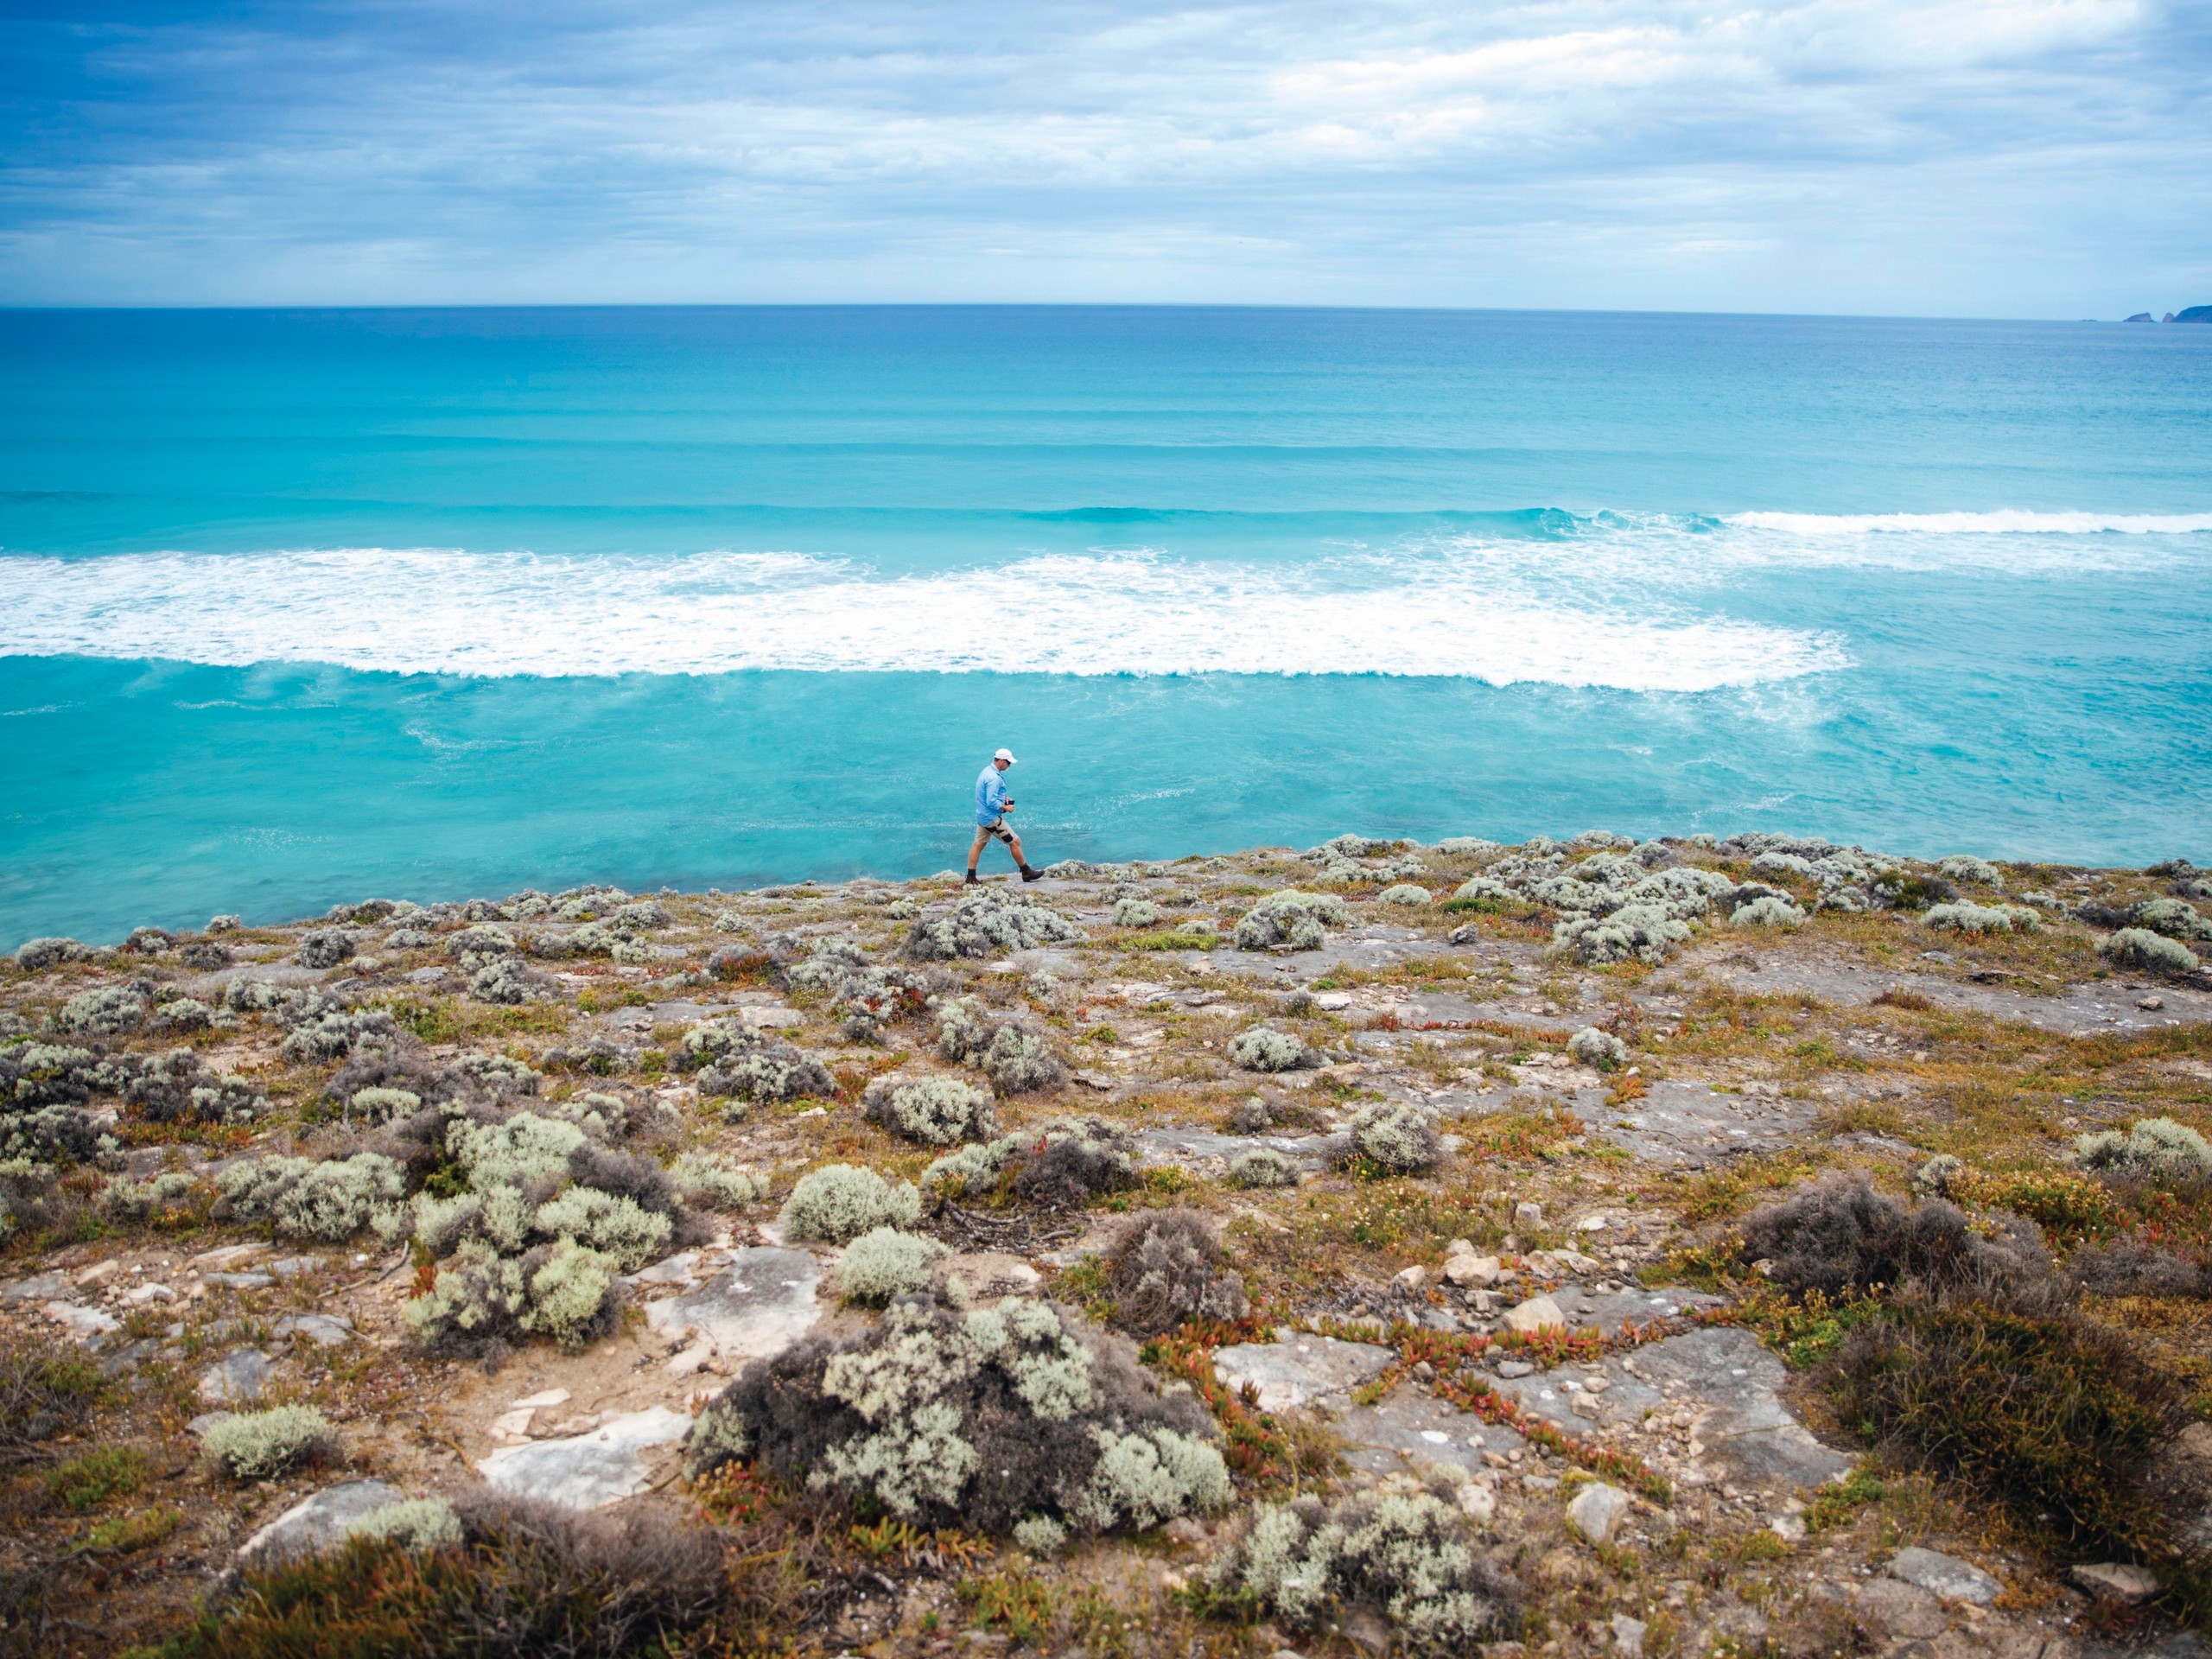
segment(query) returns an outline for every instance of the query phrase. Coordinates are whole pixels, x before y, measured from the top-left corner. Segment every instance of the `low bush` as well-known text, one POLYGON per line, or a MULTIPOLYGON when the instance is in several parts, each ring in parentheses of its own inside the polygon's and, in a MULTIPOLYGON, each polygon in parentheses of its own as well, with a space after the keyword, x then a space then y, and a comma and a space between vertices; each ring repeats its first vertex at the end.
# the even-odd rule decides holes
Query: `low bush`
POLYGON ((334 967, 353 955, 356 946, 353 936, 344 929, 331 928, 310 931, 302 937, 296 957, 301 965, 310 969, 321 969, 334 967))
POLYGON ((678 1158, 668 1171, 672 1184, 687 1202, 714 1208, 744 1210, 767 1196, 768 1182, 762 1177, 740 1169, 715 1155, 690 1152, 678 1158))
POLYGON ((503 1497, 478 1489, 451 1500, 452 1528, 430 1527, 428 1509, 412 1513, 407 1528, 385 1537, 356 1535, 336 1549, 245 1570, 240 1594, 208 1601, 182 1631, 139 1655, 139 1659, 369 1659, 372 1655, 468 1656, 468 1659, 649 1659, 691 1648, 684 1636, 721 1622, 753 1631, 742 1650, 772 1649, 789 1631, 771 1630, 766 1607, 731 1592, 720 1543, 710 1529, 677 1522, 664 1510, 631 1504, 607 1514, 503 1497))
POLYGON ((1230 1043, 1228 1052, 1231 1063, 1243 1070, 1263 1073, 1276 1073, 1319 1065, 1320 1058, 1300 1037, 1262 1024, 1238 1033, 1230 1043))
POLYGON ((2138 927, 2126 927, 2113 933, 2101 948, 2115 966, 2146 972, 2195 975, 2202 965, 2195 955, 2184 945, 2161 934, 2138 927))
POLYGON ((1385 887, 1376 897, 1376 903, 1407 907, 1426 906, 1434 902, 1433 894, 1427 889, 1410 883, 1402 883, 1385 887))
POLYGON ((905 1229, 919 1217, 920 1196, 912 1183, 892 1183, 871 1169, 836 1163, 809 1173, 798 1179, 779 1216, 785 1237, 794 1242, 847 1243, 878 1228, 905 1229))
POLYGON ((202 1437, 202 1453, 212 1465, 235 1478, 244 1480, 271 1478, 308 1462, 323 1460, 334 1456, 339 1447, 338 1437, 320 1411, 309 1407, 288 1404, 261 1411, 221 1416, 207 1427, 202 1437))
POLYGON ((1352 1118, 1350 1128, 1352 1160, 1363 1160, 1380 1173, 1390 1174, 1417 1174, 1434 1167, 1442 1156, 1441 1142, 1425 1113, 1409 1103, 1385 1103, 1364 1107, 1352 1118))
POLYGON ((1191 1320, 1231 1321, 1242 1319, 1250 1309, 1241 1275, 1224 1265, 1220 1245, 1212 1226, 1198 1212, 1180 1207, 1147 1212, 1123 1222, 1105 1255, 1106 1281, 1115 1304, 1114 1323, 1141 1336, 1158 1335, 1191 1320))
POLYGON ((1732 926, 1777 927, 1792 929, 1802 926, 1806 919, 1804 912, 1787 899, 1765 894, 1735 907, 1729 917, 1732 926))
POLYGON ((880 1307, 899 1296, 923 1288, 929 1283, 931 1263, 947 1254, 945 1247, 933 1240, 882 1225, 861 1235, 845 1247, 836 1268, 839 1295, 847 1301, 880 1307))
POLYGON ((1554 926, 1552 949, 1590 966, 1635 960, 1656 963, 1662 961, 1670 949, 1692 936, 1690 925, 1669 914, 1668 910, 1657 904, 1626 904, 1605 915, 1568 916, 1554 926))
POLYGON ((1982 906, 1967 900, 1934 905, 1928 908, 1923 918, 1926 926, 1974 934, 2040 931, 2044 921, 2038 912, 2026 906, 2001 905, 1982 906))
POLYGON ((1162 1395, 1136 1364, 1128 1346, 1047 1303, 1014 1299, 964 1312, 915 1297, 895 1301, 882 1323, 838 1344, 815 1338, 770 1361, 754 1363, 700 1415, 689 1446, 695 1475, 742 1457, 787 1481, 884 1510, 904 1522, 1006 1535, 1022 1521, 1042 1516, 1073 1534, 1146 1529, 1179 1515, 1220 1507, 1231 1491, 1210 1416, 1189 1395, 1162 1395))
POLYGON ((1294 1159, 1272 1148, 1258 1147, 1242 1154, 1230 1161, 1227 1173, 1231 1185, 1243 1189, 1258 1189, 1294 1186, 1299 1181, 1299 1166, 1294 1159))
POLYGON ((1886 1287, 1893 1290, 1916 1287, 1938 1295, 1998 1295, 2031 1302, 2046 1296, 2052 1275, 2048 1255, 2030 1228, 2015 1226, 1996 1239, 1974 1233, 1959 1208, 1936 1198, 1910 1207, 1875 1191, 1862 1180, 1829 1182, 1754 1213, 1745 1224, 1742 1252, 1745 1261, 1767 1260, 1772 1281, 1794 1296, 1821 1295, 1833 1301, 1886 1287))
POLYGON ((1853 1332, 1829 1364, 1826 1380, 1843 1421, 1896 1457, 1960 1481, 2008 1510, 2021 1526, 2078 1554, 2154 1559, 2171 1547, 2161 1510, 2147 1494, 2158 1452, 2187 1420, 2177 1385, 2116 1332, 2064 1312, 2035 1314, 2005 1312, 1979 1305, 1912 1303, 1853 1332))
POLYGON ((2076 1137, 2072 1159, 2082 1168, 2111 1178, 2142 1181, 2166 1187, 2193 1186, 2212 1182, 2212 1147, 2199 1132, 2167 1117, 2139 1120, 2125 1131, 2107 1131, 2076 1137))
POLYGON ((48 1471, 46 1481, 48 1500, 76 1513, 85 1513, 116 1497, 134 1492, 143 1484, 149 1465, 143 1453, 132 1446, 103 1446, 68 1460, 48 1471))
POLYGON ((269 1221, 279 1235, 327 1243, 342 1242, 380 1217, 396 1214, 407 1189, 404 1171, 396 1160, 375 1153, 361 1153, 343 1160, 318 1161, 297 1157, 270 1156, 233 1166, 217 1175, 216 1184, 234 1219, 269 1221))
POLYGON ((1630 1054, 1627 1045, 1616 1036, 1592 1027, 1580 1028, 1568 1039, 1567 1049, 1569 1054, 1581 1064, 1603 1071, 1611 1071, 1626 1064, 1630 1054))
POLYGON ((912 924, 906 948, 908 955, 921 961, 985 957, 995 952, 1033 948, 1048 944, 1073 942, 1082 937, 1080 930, 1064 917, 1015 892, 987 886, 965 894, 948 906, 927 910, 912 924))
POLYGON ((1395 1627, 1407 1649, 1421 1653, 1474 1655, 1486 1643, 1515 1635, 1520 1622, 1518 1586, 1503 1573, 1476 1552, 1459 1509, 1438 1493, 1401 1476, 1332 1507, 1315 1497, 1283 1505, 1256 1504, 1241 1535, 1209 1571, 1210 1586, 1217 1596, 1256 1608, 1295 1630, 1311 1630, 1352 1609, 1379 1615, 1395 1627))
POLYGON ((1997 866, 1983 859, 1968 855, 1955 855, 1942 859, 1937 867, 1943 877, 1954 881, 1994 887, 2002 886, 2002 873, 1997 866))
POLYGON ((1039 1128, 963 1147, 931 1163, 922 1179, 925 1188, 954 1198, 1011 1198, 1050 1206, 1078 1206, 1096 1196, 1134 1185, 1135 1176, 1132 1140, 1126 1133, 1095 1118, 1061 1119, 1039 1128))
POLYGON ((943 1147, 989 1138, 998 1134, 998 1121, 988 1092, 956 1078, 927 1076, 920 1078, 883 1077, 871 1082, 862 1097, 866 1117, 894 1134, 928 1145, 943 1147))
POLYGON ((1115 926, 1127 928, 1148 928, 1156 926, 1164 919, 1165 912, 1160 905, 1145 899, 1126 897, 1116 900, 1110 918, 1115 926))
POLYGON ((978 1067, 1001 1096, 1058 1088, 1065 1079, 1065 1071, 1043 1037, 1018 1015, 1000 1015, 974 997, 947 998, 939 1003, 938 1052, 942 1058, 978 1067))
POLYGON ((1314 894, 1286 888, 1260 899, 1238 922, 1233 934, 1237 948, 1250 950, 1274 949, 1305 950, 1318 949, 1325 944, 1328 927, 1344 925, 1349 914, 1341 898, 1332 894, 1314 894))
POLYGON ((2133 907, 2131 920, 2134 927, 2152 931, 2175 939, 2198 942, 2212 940, 2212 918, 2206 918, 2188 903, 2175 898, 2155 898, 2139 902, 2133 907))

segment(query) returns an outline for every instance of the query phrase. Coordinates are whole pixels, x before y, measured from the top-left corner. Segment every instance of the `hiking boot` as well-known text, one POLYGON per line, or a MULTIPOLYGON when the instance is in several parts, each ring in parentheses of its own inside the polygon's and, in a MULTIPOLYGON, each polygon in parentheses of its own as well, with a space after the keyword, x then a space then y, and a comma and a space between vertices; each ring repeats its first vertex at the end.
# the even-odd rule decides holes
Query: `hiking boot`
POLYGON ((1020 875, 1025 883, 1033 881, 1043 877, 1044 872, 1025 863, 1020 868, 1020 875))
POLYGON ((975 870, 971 869, 966 873, 963 885, 969 887, 982 885, 977 874, 975 870))

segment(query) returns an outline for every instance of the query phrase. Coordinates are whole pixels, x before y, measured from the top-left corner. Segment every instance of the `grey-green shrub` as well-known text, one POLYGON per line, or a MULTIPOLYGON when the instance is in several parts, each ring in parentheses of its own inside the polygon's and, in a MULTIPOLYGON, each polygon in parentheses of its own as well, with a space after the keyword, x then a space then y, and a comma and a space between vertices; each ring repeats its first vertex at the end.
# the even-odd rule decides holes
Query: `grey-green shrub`
POLYGON ((2202 964, 2184 944, 2148 930, 2133 927, 2119 930, 2101 948, 2115 965, 2144 971, 2194 974, 2202 964))
POLYGON ((2158 1117, 2138 1121, 2126 1131, 2106 1131, 2077 1137, 2073 1160, 2082 1167, 2096 1172, 2172 1185, 2193 1185, 2212 1180, 2212 1147, 2198 1131, 2169 1118, 2158 1117))
POLYGON ((1353 1153, 1389 1173, 1402 1174, 1419 1173, 1433 1167, 1441 1157, 1441 1143, 1426 1115, 1414 1106, 1402 1103, 1383 1103, 1366 1107, 1355 1115, 1350 1127, 1353 1153))
POLYGON ((1040 1128, 984 1143, 969 1145, 931 1163, 923 1174, 924 1187, 952 1198, 982 1196, 1005 1183, 1024 1201, 1058 1205, 1080 1204, 1100 1193, 1121 1189, 1135 1184, 1134 1141, 1126 1132, 1092 1116, 1057 1120, 1040 1128))
POLYGON ((861 1235, 846 1245, 836 1268, 839 1294, 845 1301, 880 1307, 896 1297, 920 1288, 929 1282, 931 1263, 949 1252, 935 1240, 882 1225, 861 1235))
POLYGON ((321 969, 334 967, 354 954, 356 944, 353 934, 342 929, 328 928, 310 931, 302 937, 296 956, 300 965, 311 969, 321 969))
POLYGON ((809 1173, 797 1182, 779 1217, 785 1237, 794 1242, 845 1243, 880 1226, 905 1230, 920 1215, 919 1192, 912 1183, 891 1183, 871 1169, 835 1163, 809 1173))
POLYGON ((1805 919, 1804 912, 1787 899, 1769 895, 1757 898, 1736 907, 1729 917, 1732 926, 1756 926, 1792 929, 1802 926, 1805 919))
POLYGON ((346 1524, 346 1535, 393 1542, 410 1551, 426 1551, 458 1546, 462 1541, 462 1527, 451 1502, 441 1496, 404 1500, 384 1505, 346 1524))
POLYGON ((2006 905, 1982 906, 1961 900, 1936 904, 1928 908, 1922 918, 1925 925, 1969 933, 2031 932, 2040 930, 2043 918, 2032 908, 2006 905))
POLYGON ((1287 1187, 1297 1185, 1300 1178, 1297 1160, 1270 1147, 1256 1147, 1239 1154, 1229 1163, 1228 1178, 1232 1185, 1248 1189, 1287 1187))
POLYGON ((1380 1488, 1329 1506, 1315 1497, 1283 1505, 1256 1504, 1241 1538, 1209 1570, 1212 1583, 1221 1590, 1241 1592, 1293 1630, 1311 1630, 1343 1610, 1363 1609, 1387 1618, 1413 1652, 1470 1655, 1519 1628, 1518 1597, 1511 1580, 1476 1554, 1458 1508, 1403 1477, 1393 1477, 1380 1488))
POLYGON ((1001 1096, 1055 1088, 1065 1080, 1065 1069, 1050 1050, 1047 1041, 1019 1015, 999 1016, 972 996, 941 1000, 938 1008, 938 1052, 942 1058, 980 1067, 1001 1096))
POLYGON ((1968 855, 1955 855, 1941 860, 1937 868, 1943 876, 1952 880, 1994 887, 2002 886, 2002 872, 1997 866, 1980 858, 1968 855))
POLYGON ((494 957, 474 972, 469 981, 469 993, 475 1000, 498 1006, 517 1006, 549 1000, 555 995, 551 981, 528 968, 518 956, 505 955, 494 957))
POLYGON ((866 1117, 904 1138, 940 1147, 992 1138, 998 1134, 998 1122, 988 1092, 955 1077, 927 1077, 917 1078, 884 1077, 871 1082, 862 1097, 866 1117))
POLYGON ((2212 918, 2207 918, 2189 904, 2174 898, 2154 898, 2139 903, 2132 908, 2131 918, 2132 925, 2177 939, 2190 941, 2212 940, 2212 918))
POLYGON ((678 1158, 670 1169, 671 1179, 687 1200, 718 1208, 742 1211, 766 1196, 769 1184, 764 1178, 739 1169, 719 1158, 706 1154, 689 1153, 678 1158))
POLYGON ((265 1478, 281 1474, 306 1461, 335 1454, 339 1438, 319 1410, 307 1406, 284 1405, 261 1411, 223 1416, 207 1427, 202 1438, 202 1453, 213 1464, 238 1480, 265 1478))
POLYGON ((1165 1396, 1137 1366, 1129 1344, 1085 1326, 1051 1304, 1008 1297, 994 1306, 957 1310, 910 1296, 893 1302, 881 1324, 836 1344, 818 1338, 747 1368, 694 1424, 689 1463, 699 1473, 744 1455, 780 1478, 854 1502, 866 1501, 908 1522, 1003 1535, 1030 1517, 1045 1516, 1071 1533, 1147 1528, 1179 1515, 1220 1507, 1231 1491, 1211 1418, 1187 1393, 1165 1396))
POLYGON ((138 1030, 151 1010, 154 988, 149 981, 138 981, 125 984, 97 987, 68 998, 54 1017, 55 1028, 76 1035, 120 1035, 138 1030))
POLYGON ((987 886, 963 895, 948 907, 926 911, 913 921, 905 949, 911 957, 924 960, 982 958, 990 954, 1080 939, 1082 931, 1065 918, 1019 893, 987 886))
POLYGON ((1298 1036, 1263 1024, 1238 1033, 1230 1041, 1228 1052, 1230 1062, 1240 1069, 1262 1073, 1276 1073, 1319 1065, 1319 1057, 1298 1036))
POLYGON ((86 949, 76 941, 67 938, 43 937, 29 940, 18 946, 14 955, 18 966, 29 971, 40 971, 71 959, 86 949))
POLYGON ((1690 938, 1691 929, 1686 922, 1674 918, 1657 905, 1624 906, 1605 915, 1567 916, 1554 927, 1553 950, 1586 964, 1596 965, 1633 959, 1656 963, 1662 961, 1670 947, 1690 938))
POLYGON ((1238 949, 1254 950, 1280 948, 1297 951, 1318 949, 1325 944, 1328 927, 1344 925, 1349 914, 1340 896, 1286 888, 1262 898, 1238 921, 1232 936, 1238 949))
POLYGON ((345 1116, 349 1122, 358 1116, 365 1124, 373 1127, 397 1118, 408 1117, 421 1108, 423 1098, 413 1091, 392 1087, 372 1086, 358 1090, 345 1103, 345 1116))
POLYGON ((1577 1031, 1568 1040, 1568 1054, 1582 1064, 1601 1071, 1610 1071, 1627 1063, 1630 1052, 1626 1044, 1618 1038, 1592 1026, 1577 1031))
POLYGON ((1146 928, 1157 926, 1162 920, 1165 913, 1160 906, 1145 899, 1129 897, 1116 900, 1110 917, 1115 926, 1128 928, 1146 928))
POLYGON ((327 1243, 341 1242, 372 1223, 380 1213, 396 1210, 406 1190, 405 1171, 393 1160, 375 1153, 361 1153, 342 1160, 317 1161, 296 1157, 270 1156, 232 1166, 217 1175, 217 1185, 236 1219, 270 1221, 279 1235, 327 1243))
POLYGON ((481 1238, 467 1238, 439 1271, 429 1291, 403 1304, 403 1315, 425 1346, 467 1349, 477 1344, 504 1342, 518 1335, 543 1335, 567 1347, 575 1347, 612 1329, 619 1303, 615 1261, 565 1238, 517 1255, 506 1255, 481 1238))
POLYGON ((1377 894, 1376 902, 1392 906, 1413 907, 1426 906, 1433 902, 1433 896, 1427 889, 1408 883, 1389 886, 1377 894))

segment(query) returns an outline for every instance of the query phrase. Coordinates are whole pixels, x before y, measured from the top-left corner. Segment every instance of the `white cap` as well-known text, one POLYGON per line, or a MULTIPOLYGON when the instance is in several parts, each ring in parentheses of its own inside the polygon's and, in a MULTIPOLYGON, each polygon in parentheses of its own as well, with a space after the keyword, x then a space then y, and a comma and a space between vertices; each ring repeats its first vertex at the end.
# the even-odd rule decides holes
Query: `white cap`
POLYGON ((1010 765, 1015 763, 1015 759, 1009 750, 1003 747, 996 750, 994 757, 995 760, 1004 760, 1010 765))

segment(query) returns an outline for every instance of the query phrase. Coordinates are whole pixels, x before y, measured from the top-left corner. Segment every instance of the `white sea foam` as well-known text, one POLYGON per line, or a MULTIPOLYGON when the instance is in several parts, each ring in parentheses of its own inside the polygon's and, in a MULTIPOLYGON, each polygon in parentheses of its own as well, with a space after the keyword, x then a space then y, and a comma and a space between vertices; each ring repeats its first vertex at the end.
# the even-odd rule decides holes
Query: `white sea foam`
POLYGON ((1727 516, 1724 522, 1738 528, 1783 531, 1806 537, 1849 536, 1883 532, 1910 532, 1936 536, 1993 535, 2189 534, 2212 531, 2212 513, 2165 515, 2003 510, 1931 513, 1821 514, 1755 511, 1727 516))
POLYGON ((1675 609, 1646 594, 1616 602, 1542 591, 1510 563, 1478 558, 1352 560, 1285 569, 1139 556, 1049 556, 985 567, 897 577, 794 553, 709 553, 676 557, 537 556, 416 550, 351 549, 241 555, 144 554, 71 561, 23 556, 0 556, 0 653, 171 658, 221 664, 317 660, 363 670, 484 675, 592 676, 750 670, 1001 671, 1078 675, 1379 674, 1685 692, 1761 683, 1847 666, 1848 654, 1833 636, 1675 609))

